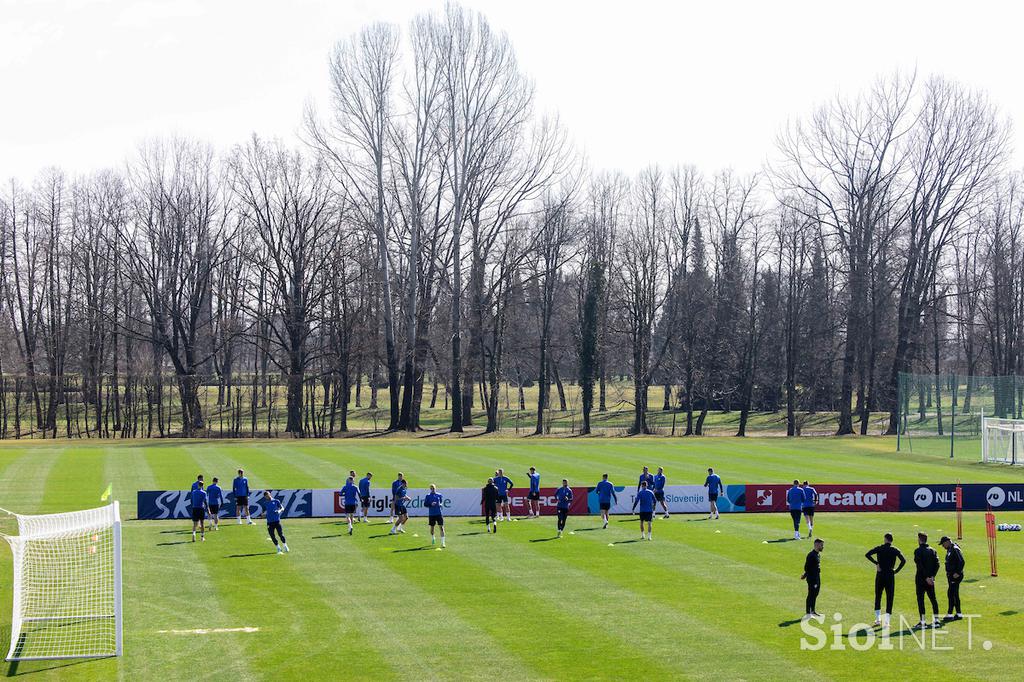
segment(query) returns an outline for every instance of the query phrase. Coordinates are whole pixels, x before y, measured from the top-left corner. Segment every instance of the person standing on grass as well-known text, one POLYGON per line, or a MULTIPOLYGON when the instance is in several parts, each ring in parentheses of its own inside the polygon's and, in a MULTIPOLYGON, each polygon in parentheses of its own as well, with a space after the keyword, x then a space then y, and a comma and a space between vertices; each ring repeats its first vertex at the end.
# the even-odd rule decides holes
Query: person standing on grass
POLYGON ((371 500, 371 493, 370 489, 371 485, 372 473, 367 472, 366 476, 360 480, 358 485, 361 507, 361 516, 359 520, 362 522, 368 522, 368 512, 371 500))
POLYGON ((960 620, 962 616, 959 588, 964 577, 965 559, 961 549, 947 536, 943 536, 940 540, 940 545, 946 550, 945 561, 945 571, 947 576, 948 586, 947 594, 948 600, 948 609, 944 620, 960 620))
POLYGON ((281 521, 281 517, 283 509, 283 504, 279 499, 273 498, 269 490, 264 490, 262 504, 264 509, 268 532, 272 541, 276 548, 278 554, 290 551, 282 529, 281 521), (280 545, 277 538, 280 537, 280 545))
POLYGON ((653 491, 657 502, 660 503, 664 513, 663 518, 667 520, 670 516, 665 497, 665 491, 666 479, 663 467, 658 466, 657 474, 653 478, 653 491))
POLYGON ((239 526, 242 524, 243 513, 249 525, 253 524, 250 513, 249 504, 249 496, 250 492, 248 480, 244 475, 243 469, 237 469, 237 477, 233 480, 232 491, 235 498, 236 514, 239 526))
POLYGON ((708 488, 709 512, 708 519, 719 519, 719 511, 717 507, 717 500, 720 493, 724 493, 724 488, 720 477, 714 473, 713 468, 708 468, 708 474, 704 483, 704 487, 708 488))
POLYGON ((873 626, 889 628, 894 599, 895 575, 906 565, 906 559, 899 549, 893 546, 893 537, 891 533, 884 533, 884 543, 868 551, 865 556, 870 562, 876 565, 875 594, 874 605, 876 619, 873 626), (886 606, 884 617, 881 611, 881 598, 884 591, 886 598, 886 606))
POLYGON ((823 550, 824 541, 819 538, 814 540, 812 549, 805 559, 804 571, 800 578, 807 582, 807 594, 805 606, 805 618, 812 617, 821 617, 816 611, 816 600, 820 592, 821 582, 821 562, 820 555, 823 550))
POLYGON ((538 518, 540 515, 540 475, 534 467, 530 467, 528 474, 530 487, 528 496, 529 518, 538 518))
POLYGON ((633 505, 633 510, 636 511, 639 504, 639 513, 641 533, 641 540, 645 539, 652 540, 652 532, 653 518, 655 507, 655 497, 653 491, 648 488, 647 480, 640 482, 640 489, 636 495, 633 505), (645 521, 647 525, 646 537, 645 538, 644 527, 645 521))
POLYGON ((798 480, 793 480, 793 486, 787 491, 787 501, 792 520, 794 531, 794 539, 801 539, 799 528, 804 501, 804 495, 798 480))
POLYGON ((189 493, 192 511, 192 519, 193 523, 192 536, 192 542, 196 541, 196 530, 199 529, 201 534, 201 540, 205 542, 205 521, 208 504, 208 495, 204 489, 201 479, 196 486, 189 493))
POLYGON ((502 520, 502 515, 504 515, 506 520, 511 521, 510 507, 508 496, 509 490, 514 487, 513 481, 504 475, 503 469, 499 468, 495 473, 494 481, 499 493, 499 509, 498 520, 502 520))
POLYGON ((603 528, 607 529, 609 522, 609 511, 613 500, 617 505, 617 497, 614 486, 608 479, 608 474, 604 473, 601 480, 595 488, 598 498, 599 506, 603 522, 603 528))
POLYGON ((204 478, 203 474, 199 474, 196 481, 194 481, 191 487, 191 490, 195 490, 204 486, 204 478))
POLYGON ((392 483, 391 488, 392 497, 390 505, 391 512, 391 516, 389 520, 393 523, 393 525, 397 524, 398 519, 397 504, 399 496, 398 495, 399 488, 405 485, 403 475, 400 471, 397 475, 397 479, 392 483))
POLYGON ((403 474, 399 471, 397 480, 392 485, 394 512, 395 520, 392 528, 389 532, 389 534, 405 533, 404 525, 408 520, 408 512, 405 504, 411 500, 407 495, 407 482, 404 478, 403 474))
POLYGON ((816 490, 805 480, 802 485, 802 489, 804 497, 803 507, 802 511, 807 523, 808 529, 808 538, 813 537, 813 530, 815 509, 818 497, 816 490))
POLYGON ((556 498, 557 524, 557 537, 561 538, 566 525, 566 521, 570 510, 573 498, 573 491, 568 485, 567 479, 562 479, 562 485, 555 493, 556 498))
POLYGON ((493 478, 488 478, 486 484, 482 489, 481 503, 484 511, 487 532, 491 532, 491 526, 493 522, 493 532, 497 533, 497 510, 499 498, 499 494, 494 482, 493 478))
POLYGON ((936 551, 928 545, 928 537, 926 533, 918 532, 919 545, 914 552, 914 560, 916 568, 915 579, 916 594, 920 619, 917 627, 924 628, 928 626, 926 619, 924 598, 927 594, 931 604, 933 616, 933 625, 937 627, 940 623, 935 588, 935 578, 938 572, 940 564, 936 551))
POLYGON ((348 534, 352 536, 354 522, 357 512, 359 497, 359 490, 355 484, 353 476, 349 476, 340 493, 343 499, 344 511, 348 524, 348 534))
POLYGON ((445 549, 445 534, 443 512, 444 497, 438 492, 435 484, 430 484, 429 488, 430 492, 424 497, 424 503, 428 511, 428 516, 431 538, 431 544, 435 545, 435 526, 440 528, 441 547, 445 549))
POLYGON ((638 494, 641 489, 642 485, 646 481, 648 489, 653 490, 654 484, 654 477, 649 471, 649 467, 644 466, 638 480, 637 488, 636 490, 638 494))
POLYGON ((210 515, 211 525, 213 530, 219 530, 219 514, 221 506, 223 502, 223 492, 219 485, 219 479, 214 477, 211 484, 207 490, 208 500, 208 507, 210 515))

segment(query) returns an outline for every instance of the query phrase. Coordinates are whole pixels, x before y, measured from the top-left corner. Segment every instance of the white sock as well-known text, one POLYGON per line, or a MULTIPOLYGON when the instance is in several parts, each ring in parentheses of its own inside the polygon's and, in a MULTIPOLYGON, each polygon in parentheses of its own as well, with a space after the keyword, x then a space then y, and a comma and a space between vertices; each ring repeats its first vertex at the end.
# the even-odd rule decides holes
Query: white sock
POLYGON ((880 610, 875 610, 875 615, 876 621, 880 621, 881 619, 881 614, 880 610))

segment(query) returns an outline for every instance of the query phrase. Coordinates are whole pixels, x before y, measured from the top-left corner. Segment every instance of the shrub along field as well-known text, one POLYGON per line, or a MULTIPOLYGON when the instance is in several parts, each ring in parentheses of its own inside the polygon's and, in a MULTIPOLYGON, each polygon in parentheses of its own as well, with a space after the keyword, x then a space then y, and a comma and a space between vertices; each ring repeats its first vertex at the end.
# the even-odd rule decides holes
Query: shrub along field
MULTIPOLYGON (((528 466, 537 466, 547 486, 566 476, 574 487, 593 485, 605 471, 619 485, 634 483, 641 465, 665 466, 670 484, 701 483, 706 466, 714 466, 726 483, 783 482, 799 477, 822 483, 1023 482, 1024 470, 979 465, 977 442, 961 441, 951 461, 946 439, 915 439, 913 452, 895 453, 892 438, 724 439, 386 439, 333 441, 37 441, 0 444, 0 507, 26 513, 53 512, 96 506, 109 481, 123 506, 125 549, 125 656, 118 660, 5 663, 7 673, 35 679, 295 679, 410 679, 606 679, 632 677, 751 679, 1002 678, 1018 667, 1024 642, 1024 534, 999 534, 999 578, 990 578, 982 514, 965 514, 964 551, 969 565, 962 593, 965 612, 981 616, 970 624, 961 621, 942 628, 923 652, 913 634, 895 627, 890 650, 855 651, 847 635, 836 640, 846 650, 801 651, 804 585, 798 578, 810 543, 792 541, 788 515, 735 513, 713 523, 696 514, 655 521, 653 542, 640 542, 635 517, 617 517, 606 531, 594 517, 570 517, 567 536, 555 541, 554 518, 503 523, 497 535, 487 534, 478 519, 450 519, 446 550, 431 547, 426 520, 411 519, 406 535, 389 537, 384 520, 358 526, 353 537, 334 519, 284 520, 291 554, 275 556, 261 520, 253 528, 226 522, 203 543, 190 543, 189 523, 134 521, 136 490, 186 488, 199 472, 229 481, 237 467, 245 468, 254 487, 338 487, 349 469, 374 472, 383 486, 401 469, 415 486, 476 487, 499 465, 519 484, 528 466), (171 633, 199 629, 257 628, 249 632, 171 633)), ((842 627, 871 620, 874 569, 862 556, 889 530, 909 558, 921 528, 937 538, 955 529, 952 514, 821 514, 815 532, 826 539, 820 613, 843 615, 842 627)), ((10 626, 10 552, 0 549, 0 630, 5 648, 10 626)), ((916 619, 912 566, 897 577, 896 618, 916 619)), ((1006 513, 998 520, 1021 523, 1024 513, 1006 513)), ((945 608, 943 577, 939 577, 940 607, 945 608)))

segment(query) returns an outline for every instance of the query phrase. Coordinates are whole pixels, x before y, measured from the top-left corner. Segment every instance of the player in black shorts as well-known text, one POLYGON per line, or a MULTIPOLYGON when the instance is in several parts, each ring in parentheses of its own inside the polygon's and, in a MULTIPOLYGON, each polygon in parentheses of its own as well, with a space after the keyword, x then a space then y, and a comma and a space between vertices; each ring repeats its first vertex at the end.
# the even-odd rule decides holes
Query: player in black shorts
POLYGON ((493 522, 493 532, 497 533, 497 507, 500 496, 492 478, 488 478, 486 485, 482 489, 481 503, 484 513, 487 532, 491 532, 491 526, 493 522))

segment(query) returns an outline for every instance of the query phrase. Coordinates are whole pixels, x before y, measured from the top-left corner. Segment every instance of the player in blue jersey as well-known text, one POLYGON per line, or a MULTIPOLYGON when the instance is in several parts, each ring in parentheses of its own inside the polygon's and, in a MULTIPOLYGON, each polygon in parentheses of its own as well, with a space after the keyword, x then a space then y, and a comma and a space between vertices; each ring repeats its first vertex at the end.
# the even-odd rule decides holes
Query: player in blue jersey
POLYGON ((714 472, 713 468, 708 468, 708 474, 705 481, 704 486, 708 488, 709 511, 708 519, 719 519, 719 512, 717 506, 718 495, 724 493, 724 488, 720 477, 714 472))
POLYGON ((243 514, 249 525, 253 524, 250 514, 249 503, 249 499, 250 492, 248 480, 244 475, 243 469, 237 469, 237 477, 233 480, 232 487, 232 491, 235 499, 236 515, 239 525, 242 525, 243 514))
POLYGON ((430 492, 424 497, 424 505, 427 507, 432 546, 436 542, 435 535, 435 526, 440 527, 440 533, 441 547, 445 548, 445 534, 443 512, 444 497, 438 492, 435 484, 430 484, 429 488, 430 492))
POLYGON ((208 504, 208 496, 206 491, 204 490, 202 481, 198 481, 198 486, 194 486, 190 492, 189 495, 193 525, 192 534, 192 541, 195 542, 197 529, 199 529, 201 534, 201 539, 205 542, 205 521, 208 504))
POLYGON ((191 490, 195 490, 199 488, 204 486, 204 478, 203 474, 199 474, 196 481, 194 481, 191 487, 191 490))
POLYGON ((802 511, 808 527, 808 538, 813 537, 813 532, 815 509, 818 497, 816 490, 805 480, 802 485, 804 499, 802 511))
POLYGON ((354 519, 357 512, 359 497, 359 490, 354 482, 354 477, 349 476, 340 492, 344 509, 348 524, 348 534, 352 536, 354 519))
POLYGON ((633 505, 633 510, 636 511, 639 505, 639 513, 641 532, 641 540, 645 539, 652 540, 652 532, 653 518, 656 501, 653 491, 648 488, 647 481, 643 481, 640 485, 640 489, 637 493, 633 505), (644 527, 645 522, 648 526, 645 538, 644 527))
POLYGON ((794 480, 793 485, 787 492, 787 502, 793 523, 794 531, 794 539, 801 539, 799 528, 805 498, 804 497, 803 489, 801 488, 798 480, 794 480))
POLYGON ((494 483, 499 493, 499 507, 497 520, 502 520, 502 516, 505 515, 505 520, 510 521, 512 520, 510 512, 509 497, 509 492, 514 486, 513 481, 504 475, 503 469, 499 468, 495 471, 494 483))
POLYGON ((637 488, 637 492, 641 491, 642 484, 646 481, 648 489, 653 490, 654 484, 654 477, 649 471, 649 467, 644 466, 638 480, 637 488))
POLYGON ((557 537, 561 539, 566 523, 567 517, 571 508, 573 497, 573 491, 568 485, 567 479, 563 479, 561 487, 556 490, 557 532, 557 537))
POLYGON ((219 515, 221 506, 223 502, 223 492, 219 485, 219 479, 215 476, 207 490, 208 500, 208 506, 211 523, 213 530, 219 530, 219 515))
POLYGON ((404 525, 408 520, 408 513, 406 504, 410 499, 407 494, 408 485, 403 475, 400 471, 396 480, 392 483, 392 494, 395 520, 389 534, 405 533, 404 525))
POLYGON ((609 474, 605 473, 600 481, 594 489, 598 497, 599 506, 603 522, 603 528, 607 529, 609 521, 609 511, 613 501, 617 504, 617 497, 614 486, 608 479, 609 474))
POLYGON ((655 496, 656 502, 660 503, 664 513, 662 518, 666 519, 670 518, 669 512, 665 498, 665 490, 666 480, 663 467, 658 467, 657 473, 653 478, 653 486, 652 490, 655 496))
POLYGON ((528 472, 529 482, 528 504, 529 518, 539 518, 540 514, 540 474, 536 471, 535 467, 530 467, 528 472))
POLYGON ((368 522, 368 512, 371 502, 371 486, 372 472, 367 472, 366 476, 360 480, 358 485, 361 509, 361 516, 359 520, 362 522, 368 522))
POLYGON ((290 551, 285 538, 281 524, 281 520, 283 509, 283 504, 279 499, 273 498, 269 490, 265 490, 263 494, 263 500, 260 502, 264 509, 267 523, 268 532, 279 554, 290 551), (281 538, 279 543, 277 537, 281 538))

